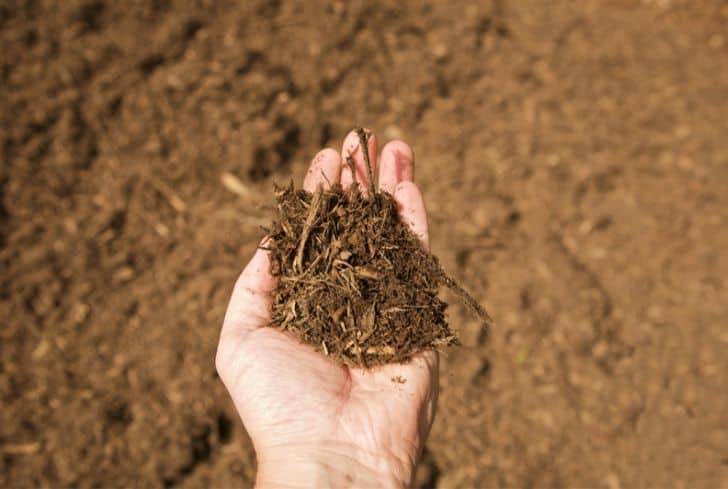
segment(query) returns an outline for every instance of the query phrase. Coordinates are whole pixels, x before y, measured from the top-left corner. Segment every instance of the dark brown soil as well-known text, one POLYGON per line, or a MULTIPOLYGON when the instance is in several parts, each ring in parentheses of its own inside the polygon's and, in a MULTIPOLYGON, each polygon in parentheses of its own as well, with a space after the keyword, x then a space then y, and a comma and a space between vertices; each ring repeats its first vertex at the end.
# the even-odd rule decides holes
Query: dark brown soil
POLYGON ((490 309, 497 324, 486 343, 479 322, 446 291, 448 322, 464 346, 443 351, 437 416, 418 473, 418 485, 428 487, 727 487, 728 481, 726 409, 728 334, 728 5, 722 0, 583 0, 342 2, 135 0, 13 0, 0 2, 0 487, 250 487, 255 473, 255 456, 213 365, 219 330, 233 284, 261 238, 274 181, 299 181, 320 147, 339 144, 352 123, 378 129, 380 144, 399 137, 417 152, 416 178, 428 206, 431 249, 448 271, 490 309))
MULTIPOLYGON (((400 218, 396 201, 388 192, 378 192, 369 156, 365 151, 366 182, 358 182, 369 189, 365 194, 357 183, 346 190, 336 183, 325 191, 322 184, 313 194, 304 190, 294 191, 293 185, 275 192, 277 213, 266 249, 270 251, 272 275, 279 279, 272 296, 272 326, 290 332, 325 355, 350 366, 367 368, 386 363, 403 362, 422 350, 459 344, 445 319, 446 303, 437 297, 439 285, 448 285, 482 320, 486 329, 492 320, 485 310, 442 269, 437 258, 424 250, 421 241, 400 218)), ((361 148, 369 147, 368 133, 362 128, 357 128, 361 148)), ((354 160, 347 156, 346 160, 355 176, 354 160)))
POLYGON ((424 251, 418 239, 399 218, 396 202, 390 194, 381 191, 365 198, 356 185, 345 192, 339 184, 328 190, 319 190, 312 194, 304 190, 294 191, 292 186, 277 192, 277 217, 272 230, 270 242, 272 274, 280 279, 273 293, 272 326, 289 331, 324 354, 348 365, 368 367, 383 363, 404 361, 423 349, 454 344, 458 342, 445 321, 445 303, 436 296, 443 277, 437 259, 424 251))

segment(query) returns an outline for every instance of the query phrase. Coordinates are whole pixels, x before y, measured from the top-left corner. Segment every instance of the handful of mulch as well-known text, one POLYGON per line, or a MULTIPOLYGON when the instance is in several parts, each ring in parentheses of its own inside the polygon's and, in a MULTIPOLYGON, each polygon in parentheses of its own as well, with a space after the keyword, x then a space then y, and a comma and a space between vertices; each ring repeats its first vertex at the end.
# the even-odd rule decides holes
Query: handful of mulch
POLYGON ((368 367, 386 363, 407 361, 417 351, 458 344, 458 340, 447 324, 444 314, 447 304, 437 297, 438 286, 445 285, 455 291, 470 308, 488 324, 490 319, 486 311, 443 271, 436 257, 424 251, 418 239, 399 218, 396 201, 389 193, 374 191, 370 169, 369 196, 365 197, 356 185, 345 191, 338 183, 328 190, 318 189, 314 194, 291 186, 276 191, 277 217, 270 233, 271 273, 280 280, 272 295, 272 326, 289 331, 324 354, 350 366, 368 367))

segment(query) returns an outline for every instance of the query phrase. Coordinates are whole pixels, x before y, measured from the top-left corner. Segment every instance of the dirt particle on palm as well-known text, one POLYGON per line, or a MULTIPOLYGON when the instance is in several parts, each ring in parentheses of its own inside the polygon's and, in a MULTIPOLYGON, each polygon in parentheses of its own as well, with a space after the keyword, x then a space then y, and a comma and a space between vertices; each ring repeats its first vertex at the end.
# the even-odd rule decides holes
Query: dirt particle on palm
POLYGON ((424 251, 418 239, 399 218, 396 200, 387 192, 377 192, 370 198, 364 196, 355 185, 347 191, 337 184, 327 190, 319 189, 313 193, 289 187, 277 190, 277 216, 270 234, 271 272, 280 280, 273 293, 272 326, 289 331, 324 354, 350 366, 369 367, 385 363, 406 361, 417 351, 458 344, 457 336, 450 329, 445 318, 446 303, 437 297, 439 285, 447 285, 463 291, 444 273, 436 257, 424 251))

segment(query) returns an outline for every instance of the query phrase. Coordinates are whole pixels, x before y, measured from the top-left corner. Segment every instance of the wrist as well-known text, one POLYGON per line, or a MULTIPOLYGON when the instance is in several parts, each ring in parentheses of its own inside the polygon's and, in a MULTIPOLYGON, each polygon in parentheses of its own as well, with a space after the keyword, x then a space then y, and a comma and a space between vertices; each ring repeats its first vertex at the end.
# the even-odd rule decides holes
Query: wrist
POLYGON ((414 470, 415 460, 403 459, 379 453, 367 453, 362 450, 343 446, 322 448, 302 447, 294 449, 287 446, 285 450, 261 453, 258 457, 258 468, 256 482, 257 488, 280 487, 296 488, 301 487, 378 487, 396 488, 406 487, 410 484, 414 470))

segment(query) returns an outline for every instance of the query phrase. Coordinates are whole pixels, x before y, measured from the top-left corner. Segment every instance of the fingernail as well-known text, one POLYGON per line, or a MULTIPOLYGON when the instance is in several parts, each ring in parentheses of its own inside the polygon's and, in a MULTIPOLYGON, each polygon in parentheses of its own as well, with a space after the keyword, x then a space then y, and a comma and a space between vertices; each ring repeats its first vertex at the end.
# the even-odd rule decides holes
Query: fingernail
POLYGON ((359 145, 359 141, 358 136, 355 131, 352 131, 347 135, 344 146, 346 152, 345 156, 353 156, 357 149, 359 145))

